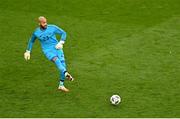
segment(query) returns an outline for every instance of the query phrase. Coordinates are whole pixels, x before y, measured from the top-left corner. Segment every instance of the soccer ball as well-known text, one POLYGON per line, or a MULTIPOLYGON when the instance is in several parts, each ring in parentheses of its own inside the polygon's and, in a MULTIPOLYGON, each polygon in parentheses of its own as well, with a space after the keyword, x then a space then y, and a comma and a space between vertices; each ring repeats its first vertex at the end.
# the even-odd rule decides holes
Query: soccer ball
POLYGON ((116 105, 118 105, 121 101, 121 99, 119 95, 112 95, 110 99, 111 104, 116 105))

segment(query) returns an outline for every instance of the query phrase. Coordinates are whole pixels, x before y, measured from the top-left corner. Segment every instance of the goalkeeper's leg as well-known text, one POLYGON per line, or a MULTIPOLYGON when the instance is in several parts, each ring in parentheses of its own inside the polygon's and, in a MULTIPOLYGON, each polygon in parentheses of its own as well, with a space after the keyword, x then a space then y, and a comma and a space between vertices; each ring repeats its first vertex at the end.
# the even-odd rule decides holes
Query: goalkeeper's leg
POLYGON ((66 69, 66 68, 58 57, 54 57, 52 60, 56 65, 60 72, 60 77, 61 75, 58 89, 62 90, 63 91, 68 92, 69 90, 68 89, 64 87, 65 73, 67 72, 66 69))
MULTIPOLYGON (((58 54, 57 53, 59 60, 60 58, 62 64, 66 69, 66 65, 64 55, 63 50, 57 50, 58 54)), ((74 79, 70 74, 71 73, 68 73, 67 71, 61 74, 63 78, 63 75, 65 75, 65 78, 71 81, 75 80, 74 79)))
MULTIPOLYGON (((70 81, 73 81, 74 79, 67 71, 63 73, 61 73, 61 77, 66 78, 70 81)), ((61 62, 64 67, 66 68, 66 65, 65 60, 62 60, 61 62)))

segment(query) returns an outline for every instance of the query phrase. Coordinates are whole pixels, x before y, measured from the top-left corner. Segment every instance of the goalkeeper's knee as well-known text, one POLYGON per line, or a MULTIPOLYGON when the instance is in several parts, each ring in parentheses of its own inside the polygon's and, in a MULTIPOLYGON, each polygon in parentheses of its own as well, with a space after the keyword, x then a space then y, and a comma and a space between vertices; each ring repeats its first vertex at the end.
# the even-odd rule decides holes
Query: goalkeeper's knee
POLYGON ((58 57, 56 57, 52 59, 53 61, 56 65, 58 69, 62 72, 66 72, 66 69, 58 57))

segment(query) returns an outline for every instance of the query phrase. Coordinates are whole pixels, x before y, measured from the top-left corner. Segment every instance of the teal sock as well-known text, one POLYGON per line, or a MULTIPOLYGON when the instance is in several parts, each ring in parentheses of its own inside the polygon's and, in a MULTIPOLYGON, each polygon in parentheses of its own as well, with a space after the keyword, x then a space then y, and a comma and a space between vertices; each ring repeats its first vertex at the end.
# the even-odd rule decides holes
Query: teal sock
POLYGON ((60 80, 59 86, 64 86, 64 81, 60 80))

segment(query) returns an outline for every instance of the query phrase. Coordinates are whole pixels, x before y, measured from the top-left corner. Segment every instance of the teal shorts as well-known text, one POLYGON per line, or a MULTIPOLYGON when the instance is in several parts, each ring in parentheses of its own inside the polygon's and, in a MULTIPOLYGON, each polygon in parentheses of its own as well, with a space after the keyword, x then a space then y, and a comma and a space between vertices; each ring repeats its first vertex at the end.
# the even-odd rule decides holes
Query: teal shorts
POLYGON ((55 57, 58 57, 61 61, 65 61, 64 54, 62 49, 58 50, 54 48, 53 49, 49 49, 44 51, 44 53, 47 58, 47 59, 53 61, 51 60, 55 57))

